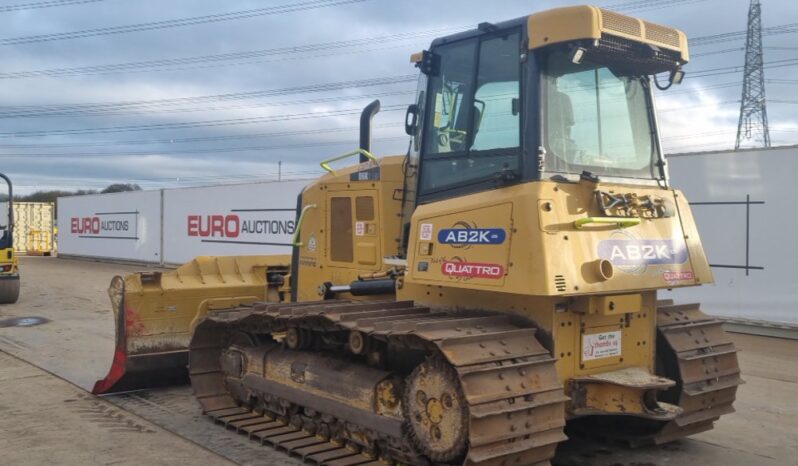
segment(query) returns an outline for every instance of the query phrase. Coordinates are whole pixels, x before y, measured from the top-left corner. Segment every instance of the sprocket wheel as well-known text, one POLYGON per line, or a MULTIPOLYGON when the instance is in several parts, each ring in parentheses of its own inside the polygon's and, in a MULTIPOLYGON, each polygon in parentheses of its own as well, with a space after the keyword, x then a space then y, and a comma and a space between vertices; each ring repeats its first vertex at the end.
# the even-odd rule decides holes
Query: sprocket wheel
POLYGON ((418 451, 434 462, 451 462, 463 458, 467 446, 468 434, 468 408, 458 376, 453 367, 440 357, 431 357, 418 366, 407 379, 403 396, 403 410, 407 425, 408 436, 418 451))

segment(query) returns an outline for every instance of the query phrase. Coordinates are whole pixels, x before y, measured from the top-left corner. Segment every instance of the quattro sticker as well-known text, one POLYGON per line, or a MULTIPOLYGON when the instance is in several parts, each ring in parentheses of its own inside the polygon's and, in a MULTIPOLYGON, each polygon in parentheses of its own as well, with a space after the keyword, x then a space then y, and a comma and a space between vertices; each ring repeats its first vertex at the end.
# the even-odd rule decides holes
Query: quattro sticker
POLYGON ((499 264, 467 262, 451 261, 443 261, 441 269, 442 273, 447 276, 462 278, 474 278, 501 279, 504 275, 504 267, 499 264))
POLYGON ((622 355, 622 347, 621 343, 622 331, 607 332, 594 334, 584 334, 582 340, 582 360, 587 361, 610 357, 617 357, 622 355))
POLYGON ((439 231, 437 236, 438 242, 442 244, 461 245, 488 244, 494 245, 501 244, 506 240, 506 233, 504 229, 496 228, 476 228, 472 229, 460 228, 452 228, 450 229, 443 229, 439 231))
POLYGON ((666 282, 673 283, 681 281, 691 281, 695 279, 694 273, 691 271, 666 271, 662 273, 663 278, 666 282))

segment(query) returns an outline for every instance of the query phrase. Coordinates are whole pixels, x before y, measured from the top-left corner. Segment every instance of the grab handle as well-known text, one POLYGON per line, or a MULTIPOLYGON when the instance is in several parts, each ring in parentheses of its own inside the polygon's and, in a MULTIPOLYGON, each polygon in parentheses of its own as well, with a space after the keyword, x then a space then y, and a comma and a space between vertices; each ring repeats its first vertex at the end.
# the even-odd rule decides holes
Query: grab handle
POLYGON ((293 247, 299 247, 303 246, 303 243, 299 242, 299 238, 301 230, 301 227, 305 218, 307 212, 311 209, 314 209, 318 206, 315 204, 309 204, 304 206, 301 212, 298 220, 296 225, 293 240, 293 247))
POLYGON ((330 173, 335 174, 335 172, 329 165, 329 163, 337 161, 356 155, 362 155, 372 161, 378 161, 377 157, 370 152, 366 150, 362 149, 356 149, 356 150, 349 152, 345 154, 330 158, 325 160, 320 163, 320 166, 325 170, 330 173))

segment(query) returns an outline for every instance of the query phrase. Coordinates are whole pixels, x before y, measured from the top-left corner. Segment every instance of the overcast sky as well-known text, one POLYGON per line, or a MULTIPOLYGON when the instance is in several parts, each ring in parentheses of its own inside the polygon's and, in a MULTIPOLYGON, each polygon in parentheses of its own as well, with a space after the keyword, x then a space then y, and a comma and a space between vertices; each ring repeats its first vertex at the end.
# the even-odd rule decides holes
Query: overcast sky
MULTIPOLYGON (((112 182, 132 182, 151 188, 275 178, 280 160, 284 178, 308 177, 318 172, 318 160, 353 149, 357 143, 357 111, 377 95, 386 109, 375 118, 374 149, 378 154, 405 153, 407 141, 400 126, 404 109, 416 87, 408 55, 427 46, 432 38, 488 21, 499 21, 574 2, 563 1, 405 0, 318 0, 302 11, 284 12, 282 6, 306 3, 310 0, 227 1, 187 0, 4 0, 0 7, 0 119, 0 171, 10 174, 23 194, 38 189, 101 188, 112 182), (70 38, 66 33, 174 20, 182 26, 122 33, 70 38), (234 13, 251 10, 247 18, 185 25, 187 18, 234 13), (375 80, 383 84, 319 91, 318 85, 375 80), (18 5, 67 3, 56 7, 17 9, 18 5), (262 9, 280 6, 267 15, 262 9), (184 102, 163 99, 193 98, 184 102), (299 86, 315 92, 297 92, 299 86)), ((733 147, 736 132, 742 72, 690 79, 690 72, 743 65, 742 38, 692 48, 685 83, 658 96, 664 146, 673 151, 708 150, 733 147)), ((599 6, 626 6, 619 11, 683 29, 691 37, 745 30, 748 0, 639 0, 598 0, 599 6)), ((798 120, 795 116, 795 66, 766 69, 769 117, 774 145, 798 143, 798 120)), ((792 0, 763 0, 763 27, 772 27, 798 22, 798 8, 792 0)), ((765 62, 798 58, 795 32, 765 36, 765 62)))

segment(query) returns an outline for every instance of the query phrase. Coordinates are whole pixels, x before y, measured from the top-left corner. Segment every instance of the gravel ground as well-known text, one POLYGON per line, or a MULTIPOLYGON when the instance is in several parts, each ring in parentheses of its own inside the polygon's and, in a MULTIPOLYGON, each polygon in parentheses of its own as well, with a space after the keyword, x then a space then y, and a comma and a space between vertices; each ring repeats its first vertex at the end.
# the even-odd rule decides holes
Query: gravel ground
MULTIPOLYGON (((616 445, 607 445, 581 441, 569 441, 560 448, 554 464, 561 466, 660 466, 696 464, 704 466, 783 465, 798 464, 798 357, 798 341, 740 335, 734 335, 746 383, 738 392, 737 413, 723 418, 713 431, 664 446, 632 450, 616 445)), ((0 307, 0 318, 42 316, 50 321, 37 326, 0 328, 0 349, 53 373, 85 389, 90 389, 95 380, 104 376, 111 361, 114 333, 112 317, 105 290, 112 276, 142 269, 134 266, 52 258, 28 257, 22 259, 23 286, 21 299, 17 304, 0 307)), ((248 441, 244 438, 214 425, 201 415, 188 387, 175 387, 107 397, 106 401, 240 464, 300 464, 291 459, 248 441)), ((52 451, 80 449, 75 455, 86 453, 87 446, 53 443, 52 451)), ((0 441, 0 456, 9 452, 20 455, 17 445, 4 439, 0 441)), ((13 411, 9 414, 0 411, 5 423, 24 415, 13 411)), ((23 396, 9 400, 7 394, 0 401, 0 409, 16 399, 26 402, 23 396)), ((22 391, 27 383, 22 378, 17 389, 22 391)))

